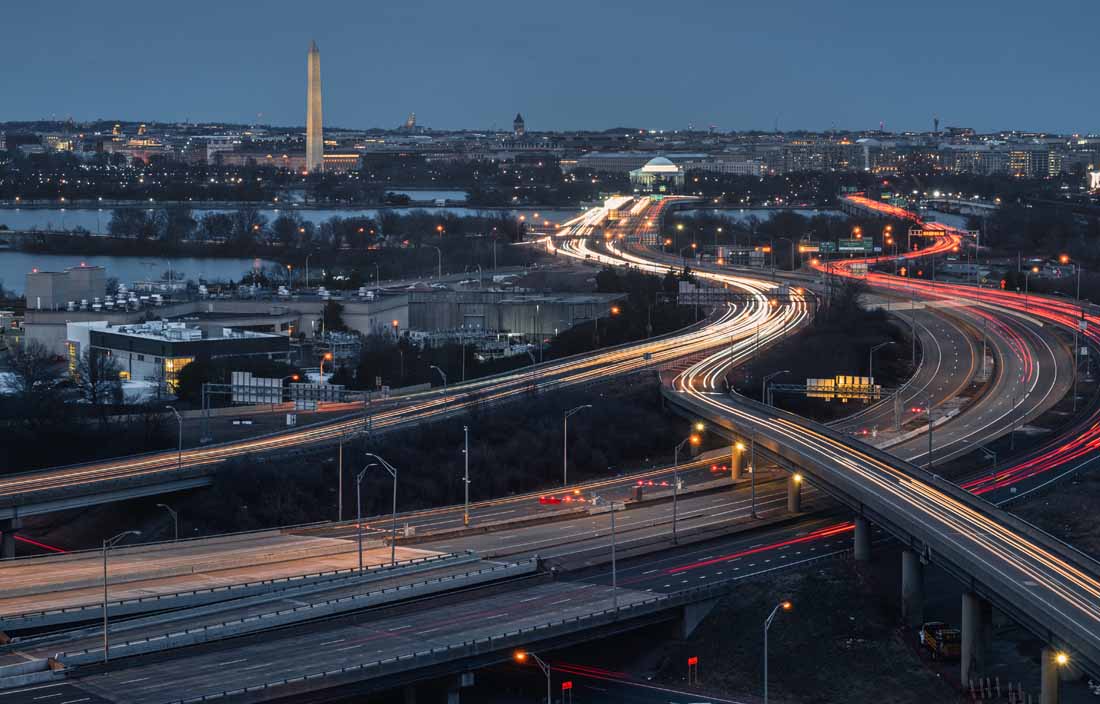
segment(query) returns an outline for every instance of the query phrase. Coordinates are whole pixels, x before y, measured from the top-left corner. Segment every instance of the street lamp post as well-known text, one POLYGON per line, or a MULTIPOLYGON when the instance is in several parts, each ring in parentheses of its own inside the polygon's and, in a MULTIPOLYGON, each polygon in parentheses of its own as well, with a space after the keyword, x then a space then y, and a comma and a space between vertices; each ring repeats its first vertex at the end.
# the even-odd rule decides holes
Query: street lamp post
POLYGON ((103 662, 107 663, 109 659, 109 633, 108 610, 108 552, 111 547, 124 538, 130 535, 141 535, 141 531, 135 530, 127 530, 109 539, 105 539, 102 544, 103 570, 103 662))
POLYGON ((790 601, 783 601, 775 606, 765 621, 763 630, 764 638, 764 687, 763 700, 764 704, 768 703, 768 633, 771 625, 779 610, 788 611, 793 607, 790 601))
POLYGON ((430 365, 430 369, 437 371, 440 375, 442 379, 443 383, 443 388, 444 394, 447 390, 447 376, 445 372, 439 367, 435 365, 430 365))
POLYGON ((440 279, 442 276, 442 252, 440 248, 436 246, 432 245, 424 245, 434 249, 437 251, 437 279, 440 279))
POLYGON ((781 370, 765 375, 762 380, 762 391, 761 402, 770 405, 767 396, 768 385, 771 379, 783 374, 789 373, 789 370, 781 370))
MULTIPOLYGON (((679 479, 678 475, 679 457, 680 451, 687 443, 696 446, 700 444, 701 440, 699 435, 693 433, 676 445, 674 449, 673 484, 673 509, 672 524, 673 544, 678 543, 677 522, 678 524, 678 499, 679 479)), ((697 431, 703 430, 702 423, 698 423, 694 426, 697 431)))
MULTIPOLYGON (((617 543, 616 534, 616 516, 615 518, 616 509, 613 499, 610 503, 611 559, 612 585, 613 607, 617 609, 618 604, 617 599, 617 577, 616 554, 617 543)), ((594 505, 598 504, 602 499, 599 495, 593 494, 592 499, 594 505)))
POLYGON ((528 651, 519 650, 514 653, 514 660, 519 663, 525 663, 529 657, 534 660, 545 676, 546 680, 547 695, 547 704, 552 704, 552 675, 550 666, 535 654, 528 651))
POLYGON ((469 486, 470 482, 469 473, 469 448, 468 435, 469 427, 464 425, 463 427, 464 435, 464 448, 463 452, 464 458, 464 491, 465 495, 464 500, 463 522, 465 527, 469 525, 469 486))
POLYGON ((397 532, 396 507, 397 493, 397 469, 379 456, 373 453, 366 453, 367 456, 376 460, 391 476, 393 480, 392 508, 391 521, 391 565, 396 565, 395 551, 397 532))
POLYGON ((333 360, 333 354, 331 351, 327 351, 321 356, 320 360, 319 371, 320 383, 325 384, 324 373, 324 364, 326 360, 330 361, 333 360))
POLYGON ((1024 293, 1025 301, 1025 310, 1028 310, 1029 306, 1029 283, 1030 275, 1040 272, 1037 266, 1033 266, 1031 270, 1025 273, 1025 289, 1024 293))
POLYGON ((567 477, 568 465, 568 421, 569 417, 582 410, 592 408, 592 404, 585 404, 569 410, 563 414, 563 487, 568 485, 567 477))
POLYGON ((896 344, 892 341, 889 341, 880 343, 871 347, 869 351, 869 366, 868 377, 873 379, 873 356, 874 352, 886 346, 896 344))
POLYGON ((182 415, 172 406, 168 404, 165 408, 172 411, 176 418, 178 423, 178 441, 177 464, 177 470, 182 470, 182 415))
POLYGON ((156 507, 164 508, 170 515, 173 520, 174 528, 174 541, 179 541, 179 532, 178 513, 165 503, 158 503, 156 507))
POLYGON ((367 470, 373 466, 378 466, 377 463, 370 463, 361 470, 356 477, 356 481, 357 535, 358 571, 362 574, 363 566, 362 545, 363 537, 361 508, 361 494, 360 487, 361 481, 367 470))

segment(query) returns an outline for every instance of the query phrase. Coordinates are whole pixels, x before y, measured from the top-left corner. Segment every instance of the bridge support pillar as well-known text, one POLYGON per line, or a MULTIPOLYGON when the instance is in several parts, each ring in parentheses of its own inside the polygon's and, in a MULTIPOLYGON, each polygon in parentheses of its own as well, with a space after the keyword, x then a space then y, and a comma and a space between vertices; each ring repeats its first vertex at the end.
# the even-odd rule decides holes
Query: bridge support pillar
POLYGON ((704 601, 689 604, 682 607, 681 617, 678 624, 678 633, 677 635, 680 640, 685 640, 691 636, 694 631, 710 613, 717 604, 717 599, 704 601))
POLYGON ((787 510, 791 513, 797 513, 801 512, 801 489, 803 481, 802 475, 798 473, 793 473, 788 477, 787 484, 787 510))
POLYGON ((855 560, 860 561, 869 561, 871 553, 870 532, 870 525, 868 520, 861 516, 857 516, 854 521, 853 555, 855 560))
POLYGON ((1060 678, 1059 665, 1056 660, 1057 654, 1056 650, 1048 645, 1041 649, 1041 678, 1039 704, 1059 704, 1060 692, 1060 678))
POLYGON ((15 557, 16 534, 22 526, 22 520, 19 518, 11 518, 9 519, 0 520, 0 532, 2 532, 2 537, 0 537, 0 559, 11 559, 15 557))
POLYGON ((403 704, 416 704, 417 700, 417 689, 415 685, 410 684, 403 687, 403 704))
POLYGON ((961 682, 964 688, 968 687, 971 679, 980 676, 987 667, 992 638, 992 605, 974 592, 964 592, 962 596, 961 623, 961 648, 960 652, 961 674, 961 682))
POLYGON ((731 443, 730 465, 731 481, 738 481, 742 475, 742 452, 737 449, 737 442, 731 443))
POLYGON ((903 621, 910 627, 919 627, 923 622, 924 590, 924 566, 921 561, 919 554, 913 550, 903 550, 902 555, 902 567, 901 604, 903 621))

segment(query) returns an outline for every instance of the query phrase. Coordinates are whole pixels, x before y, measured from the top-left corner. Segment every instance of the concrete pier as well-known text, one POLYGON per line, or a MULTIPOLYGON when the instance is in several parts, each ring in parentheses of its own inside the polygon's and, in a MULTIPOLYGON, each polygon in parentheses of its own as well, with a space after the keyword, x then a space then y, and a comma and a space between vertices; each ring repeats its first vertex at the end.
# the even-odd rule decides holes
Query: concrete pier
POLYGON ((961 682, 965 688, 971 679, 980 676, 987 668, 992 639, 992 608, 990 603, 973 592, 964 592, 962 596, 961 623, 961 652, 960 656, 961 672, 961 682))
POLYGON ((795 473, 788 477, 787 486, 787 508, 788 512, 795 513, 801 512, 801 489, 803 481, 802 475, 795 473))
POLYGON ((924 589, 924 566, 921 561, 919 554, 913 550, 903 550, 902 555, 902 567, 901 604, 903 621, 911 627, 918 627, 923 623, 924 589))
POLYGON ((0 537, 0 559, 11 559, 15 557, 16 534, 22 526, 22 522, 20 518, 11 518, 9 519, 0 520, 0 532, 2 532, 2 537, 0 537))
POLYGON ((1058 652, 1050 646, 1044 646, 1041 651, 1041 676, 1039 704, 1059 704, 1060 694, 1060 665, 1058 661, 1058 652))
POLYGON ((863 517, 856 517, 854 520, 855 529, 853 539, 853 549, 855 561, 869 561, 871 552, 870 535, 870 525, 868 520, 863 517))
POLYGON ((730 475, 732 481, 737 481, 742 477, 743 463, 743 451, 738 449, 738 442, 734 442, 731 446, 730 457, 730 475))

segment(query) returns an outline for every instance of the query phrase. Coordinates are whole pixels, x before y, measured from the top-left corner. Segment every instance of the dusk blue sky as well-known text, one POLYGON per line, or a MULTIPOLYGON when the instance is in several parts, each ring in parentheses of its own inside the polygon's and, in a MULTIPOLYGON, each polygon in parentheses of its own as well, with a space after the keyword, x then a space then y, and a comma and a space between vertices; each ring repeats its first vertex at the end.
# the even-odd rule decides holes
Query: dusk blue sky
POLYGON ((910 2, 791 0, 706 2, 685 0, 486 1, 236 0, 174 2, 119 0, 107 3, 60 0, 54 3, 10 2, 3 9, 4 42, 0 68, 0 121, 47 118, 222 121, 304 125, 306 52, 312 38, 321 48, 325 125, 357 128, 397 126, 414 110, 421 125, 442 128, 504 128, 519 111, 533 130, 633 126, 662 129, 713 125, 725 129, 779 129, 875 128, 881 119, 889 130, 930 129, 934 114, 946 125, 1070 132, 1100 132, 1100 41, 1097 37, 1100 3, 1095 0, 910 2))

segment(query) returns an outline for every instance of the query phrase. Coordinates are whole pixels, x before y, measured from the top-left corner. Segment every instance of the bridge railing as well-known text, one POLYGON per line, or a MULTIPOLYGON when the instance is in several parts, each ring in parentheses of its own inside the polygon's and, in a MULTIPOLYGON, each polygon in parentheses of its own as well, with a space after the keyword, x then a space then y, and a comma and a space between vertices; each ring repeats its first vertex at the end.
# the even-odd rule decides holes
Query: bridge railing
MULTIPOLYGON (((945 495, 972 512, 1000 525, 1006 532, 1005 541, 1027 540, 1035 548, 1094 578, 1100 578, 1100 563, 1072 546, 1006 512, 948 480, 805 418, 738 396, 730 402, 753 415, 742 417, 720 412, 688 395, 661 389, 668 401, 741 435, 755 431, 756 445, 802 468, 808 479, 838 500, 887 529, 904 542, 922 550, 937 564, 1007 613, 1013 619, 1047 641, 1071 647, 1089 670, 1100 671, 1100 647, 1096 632, 1047 601, 1029 585, 1006 577, 1000 565, 975 558, 974 546, 962 545, 949 530, 934 531, 919 517, 899 508, 893 500, 832 459, 818 446, 792 443, 760 427, 760 417, 781 419, 829 439, 945 495)), ((1065 579, 1057 565, 1050 565, 1051 579, 1065 579)))
MULTIPOLYGON (((362 680, 476 656, 487 656, 534 642, 642 617, 725 595, 734 583, 791 568, 833 560, 850 552, 850 548, 831 552, 786 565, 779 565, 753 574, 716 580, 708 584, 656 595, 610 608, 601 609, 571 617, 551 620, 531 626, 505 631, 501 633, 411 652, 367 662, 319 671, 245 687, 176 700, 170 704, 193 704, 249 694, 275 688, 308 689, 311 683, 324 678, 337 678, 362 680)), ((322 686, 335 686, 335 681, 322 686)), ((293 691, 279 693, 283 697, 293 691)))
MULTIPOLYGON (((290 587, 334 579, 357 576, 361 571, 356 567, 337 569, 205 588, 158 594, 108 602, 109 609, 126 611, 126 607, 161 604, 168 601, 208 595, 224 595, 224 599, 236 598, 261 589, 283 585, 290 587)), ((97 603, 0 616, 0 630, 25 627, 19 622, 41 620, 50 616, 73 615, 85 615, 89 618, 102 613, 103 604, 97 603)), ((387 562, 364 566, 361 574, 372 576, 412 566, 420 566, 452 560, 467 556, 477 557, 473 551, 466 551, 428 555, 399 561, 393 565, 387 562)))

